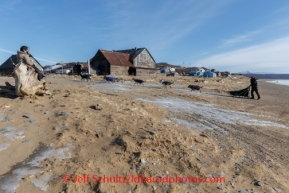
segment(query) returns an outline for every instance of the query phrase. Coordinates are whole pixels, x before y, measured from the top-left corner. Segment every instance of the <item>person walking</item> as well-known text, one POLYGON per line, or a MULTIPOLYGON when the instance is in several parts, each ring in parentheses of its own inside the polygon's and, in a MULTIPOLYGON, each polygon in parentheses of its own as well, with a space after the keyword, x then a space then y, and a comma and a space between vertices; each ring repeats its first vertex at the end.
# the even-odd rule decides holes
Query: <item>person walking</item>
POLYGON ((258 100, 261 98, 259 93, 258 90, 258 85, 256 77, 252 76, 250 80, 250 84, 251 83, 249 87, 251 86, 251 99, 254 99, 254 93, 255 91, 258 97, 257 101, 258 100))

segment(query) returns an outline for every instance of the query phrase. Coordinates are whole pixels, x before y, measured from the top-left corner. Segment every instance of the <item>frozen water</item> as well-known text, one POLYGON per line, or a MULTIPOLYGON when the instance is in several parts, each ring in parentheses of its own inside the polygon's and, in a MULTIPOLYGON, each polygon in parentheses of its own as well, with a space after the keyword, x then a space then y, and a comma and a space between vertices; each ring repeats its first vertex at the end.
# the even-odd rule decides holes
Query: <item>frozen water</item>
POLYGON ((289 80, 283 79, 281 80, 274 80, 266 81, 270 83, 275 83, 276 84, 289 86, 289 80))
MULTIPOLYGON (((172 112, 185 112, 203 117, 209 121, 202 120, 198 120, 190 121, 177 118, 175 117, 173 121, 185 126, 185 127, 189 128, 193 127, 200 130, 209 129, 216 129, 222 132, 226 132, 224 129, 216 125, 215 123, 226 124, 234 124, 239 123, 248 125, 265 126, 271 126, 283 128, 288 128, 287 126, 270 121, 266 121, 250 118, 250 115, 259 116, 261 115, 258 115, 217 108, 215 105, 189 101, 183 99, 177 98, 168 98, 156 98, 155 100, 151 100, 142 98, 136 100, 153 103, 157 104, 168 109, 172 112)), ((134 91, 138 90, 142 90, 145 88, 163 88, 163 85, 160 83, 148 83, 146 82, 144 87, 137 85, 135 87, 133 82, 118 83, 112 84, 101 82, 100 83, 88 85, 90 87, 104 90, 123 91, 129 92, 133 89, 134 91)), ((173 85, 173 88, 181 92, 189 93, 196 96, 206 94, 204 93, 196 92, 192 92, 186 89, 186 87, 181 85, 173 85)))
MULTIPOLYGON (((50 147, 45 148, 40 150, 30 157, 33 157, 28 160, 24 162, 16 168, 0 177, 0 192, 3 193, 8 193, 15 192, 19 186, 20 180, 28 175, 34 175, 40 172, 41 172, 40 165, 39 166, 40 161, 44 160, 45 159, 55 157, 59 160, 61 160, 66 159, 71 157, 69 150, 72 146, 71 144, 68 144, 67 147, 63 148, 54 149, 50 147)), ((38 187, 42 190, 46 190, 48 187, 47 182, 54 176, 48 175, 43 178, 39 179, 33 179, 32 182, 38 187)))
POLYGON ((201 120, 198 122, 190 122, 180 119, 176 118, 172 118, 173 121, 179 125, 183 126, 189 129, 196 129, 198 131, 211 130, 215 129, 222 132, 226 134, 228 134, 228 132, 224 129, 205 120, 201 120))
POLYGON ((0 131, 0 133, 5 133, 6 132, 6 128, 1 128, 0 131))
POLYGON ((51 173, 50 175, 46 175, 45 177, 38 179, 33 179, 32 182, 35 186, 40 188, 42 191, 46 191, 48 187, 48 186, 47 182, 53 178, 53 176, 51 173))
POLYGON ((132 87, 134 91, 138 90, 142 90, 145 88, 160 88, 164 87, 160 84, 148 83, 144 83, 144 87, 143 85, 134 85, 134 82, 129 82, 119 83, 119 82, 111 84, 112 83, 108 83, 101 81, 102 82, 92 83, 86 86, 88 86, 95 89, 107 90, 114 91, 126 91, 128 92, 132 90, 132 87))
POLYGON ((5 149, 10 145, 8 144, 0 144, 0 151, 1 151, 5 149))
POLYGON ((6 129, 4 133, 5 139, 8 140, 14 140, 14 139, 16 135, 16 128, 12 126, 8 126, 7 128, 6 126, 6 129))
POLYGON ((10 141, 14 141, 15 139, 17 140, 21 139, 25 137, 24 135, 24 131, 20 130, 18 132, 16 128, 12 126, 9 126, 5 128, 1 128, 0 131, 0 135, 3 134, 5 138, 6 141, 8 141, 7 144, 0 144, 0 151, 4 150, 5 149, 10 145, 9 142, 10 141))
POLYGON ((107 90, 116 91, 128 91, 130 90, 130 86, 133 86, 129 84, 125 82, 126 83, 112 83, 114 84, 105 82, 100 82, 96 84, 89 84, 88 86, 95 89, 107 90))
POLYGON ((0 133, 4 134, 6 140, 11 141, 15 140, 16 139, 21 139, 25 137, 24 134, 24 132, 22 131, 17 131, 17 129, 16 128, 12 126, 7 126, 9 127, 3 128, 0 129, 0 133))
MULTIPOLYGON (((212 104, 207 104, 198 102, 188 101, 183 99, 175 98, 156 98, 155 100, 143 99, 137 99, 146 102, 154 103, 168 109, 173 112, 186 112, 191 114, 200 115, 205 118, 212 121, 224 124, 233 124, 240 123, 249 125, 266 126, 271 126, 283 128, 288 128, 287 126, 273 122, 254 119, 251 118, 244 113, 235 111, 218 108, 212 104)), ((211 123, 207 122, 206 123, 209 127, 220 130, 221 128, 211 123)), ((199 124, 204 124, 204 120, 198 120, 199 124)), ((188 125, 188 123, 183 122, 184 125, 188 125)))
POLYGON ((4 119, 4 115, 1 111, 0 114, 0 122, 4 119))
POLYGON ((72 146, 69 144, 68 143, 67 147, 63 148, 54 149, 50 147, 47 148, 43 150, 37 154, 35 155, 34 159, 27 162, 26 164, 28 164, 32 166, 39 166, 39 162, 42 160, 49 158, 51 158, 55 156, 60 160, 71 158, 71 154, 70 154, 69 150, 72 146), (66 154, 67 151, 67 156, 66 154))
POLYGON ((40 172, 40 169, 36 169, 25 167, 21 168, 18 168, 12 171, 11 173, 3 175, 0 178, 0 192, 3 193, 11 193, 16 191, 21 179, 22 178, 28 175, 37 174, 35 173, 40 172))

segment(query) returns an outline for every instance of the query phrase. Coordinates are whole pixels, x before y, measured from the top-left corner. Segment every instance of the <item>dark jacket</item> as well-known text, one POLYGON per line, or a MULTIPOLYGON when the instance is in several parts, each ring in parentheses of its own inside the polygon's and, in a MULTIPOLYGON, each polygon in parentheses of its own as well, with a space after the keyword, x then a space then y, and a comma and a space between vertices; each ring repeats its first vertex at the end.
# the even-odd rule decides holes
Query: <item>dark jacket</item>
POLYGON ((251 81, 250 79, 252 89, 258 89, 258 87, 257 80, 255 78, 251 78, 251 81))

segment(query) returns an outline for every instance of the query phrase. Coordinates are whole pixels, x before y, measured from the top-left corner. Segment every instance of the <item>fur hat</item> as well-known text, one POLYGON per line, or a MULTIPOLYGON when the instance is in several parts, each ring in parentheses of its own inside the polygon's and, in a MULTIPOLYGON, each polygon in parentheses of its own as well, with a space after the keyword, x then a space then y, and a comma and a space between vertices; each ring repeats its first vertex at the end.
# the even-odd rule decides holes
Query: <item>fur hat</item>
POLYGON ((24 51, 22 52, 26 51, 29 51, 29 47, 25 46, 21 46, 20 51, 24 51))

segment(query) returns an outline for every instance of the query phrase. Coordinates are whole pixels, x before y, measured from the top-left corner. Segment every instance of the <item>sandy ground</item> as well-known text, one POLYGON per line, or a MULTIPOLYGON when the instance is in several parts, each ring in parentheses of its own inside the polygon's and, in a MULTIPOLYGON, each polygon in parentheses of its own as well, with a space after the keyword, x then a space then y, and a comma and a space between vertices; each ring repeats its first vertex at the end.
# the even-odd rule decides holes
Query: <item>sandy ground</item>
MULTIPOLYGON (((12 95, 0 97, 0 192, 98 192, 221 192, 249 192, 289 192, 289 119, 288 86, 277 85, 259 80, 259 89, 261 100, 231 97, 226 91, 242 89, 249 85, 249 79, 242 76, 224 78, 208 79, 189 77, 136 77, 147 81, 143 85, 134 85, 130 77, 120 77, 126 80, 122 83, 109 84, 101 80, 102 77, 95 77, 89 82, 82 81, 78 78, 51 74, 46 80, 48 89, 52 92, 51 96, 33 98, 16 98, 12 95), (224 177, 226 181, 217 183, 181 182, 169 183, 133 182, 127 178, 126 182, 98 183, 93 179, 92 175, 109 177, 139 175, 162 178, 179 176, 184 177, 191 176, 205 178, 224 177), (161 78, 176 83, 170 88, 164 88, 160 83, 161 78), (190 84, 203 86, 202 92, 191 91, 186 87, 190 84), (100 106, 98 110, 93 107, 100 106)), ((0 77, 0 87, 5 81, 14 82, 12 77, 0 77)))

